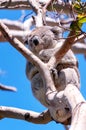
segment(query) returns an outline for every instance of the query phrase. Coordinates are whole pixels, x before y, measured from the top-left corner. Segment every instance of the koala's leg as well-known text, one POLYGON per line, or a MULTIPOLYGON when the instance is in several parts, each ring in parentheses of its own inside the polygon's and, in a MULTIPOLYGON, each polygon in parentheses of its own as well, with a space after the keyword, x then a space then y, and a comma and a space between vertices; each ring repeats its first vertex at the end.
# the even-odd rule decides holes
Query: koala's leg
MULTIPOLYGON (((71 86, 76 86, 79 90, 80 86, 80 79, 78 70, 76 66, 75 66, 71 68, 70 67, 66 68, 63 69, 58 72, 58 79, 55 85, 58 91, 58 93, 61 93, 64 89, 65 91, 65 89, 68 85, 71 86)), ((70 113, 70 107, 69 103, 63 95, 62 101, 64 105, 65 103, 64 108, 64 110, 68 113, 70 113)))
POLYGON ((33 94, 41 103, 42 104, 47 107, 48 107, 48 104, 46 100, 45 91, 45 87, 43 85, 43 81, 41 76, 40 73, 36 73, 38 74, 35 74, 31 81, 31 86, 33 94))
POLYGON ((65 88, 68 84, 72 84, 78 88, 80 88, 80 82, 79 73, 77 67, 73 67, 75 68, 65 68, 59 71, 58 73, 58 77, 57 84, 55 84, 56 87, 58 91, 64 90, 65 88))
POLYGON ((51 104, 52 106, 51 108, 50 106, 50 111, 51 115, 54 120, 59 122, 63 122, 63 124, 68 123, 64 121, 68 121, 69 122, 71 118, 71 107, 68 101, 68 100, 64 94, 64 91, 67 86, 76 86, 78 88, 80 87, 80 83, 79 76, 77 68, 68 68, 70 67, 63 69, 58 72, 58 79, 56 83, 55 81, 55 87, 56 87, 58 92, 56 96, 55 94, 54 101, 52 102, 56 102, 54 104, 56 105, 51 104))

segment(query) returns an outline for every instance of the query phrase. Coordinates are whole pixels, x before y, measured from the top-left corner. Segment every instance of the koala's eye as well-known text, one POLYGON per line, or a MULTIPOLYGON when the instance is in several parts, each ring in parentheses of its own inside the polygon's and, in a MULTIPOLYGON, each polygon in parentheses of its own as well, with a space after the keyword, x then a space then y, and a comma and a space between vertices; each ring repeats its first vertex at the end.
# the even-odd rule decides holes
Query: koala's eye
POLYGON ((38 37, 34 36, 32 40, 33 43, 36 47, 39 43, 38 37))

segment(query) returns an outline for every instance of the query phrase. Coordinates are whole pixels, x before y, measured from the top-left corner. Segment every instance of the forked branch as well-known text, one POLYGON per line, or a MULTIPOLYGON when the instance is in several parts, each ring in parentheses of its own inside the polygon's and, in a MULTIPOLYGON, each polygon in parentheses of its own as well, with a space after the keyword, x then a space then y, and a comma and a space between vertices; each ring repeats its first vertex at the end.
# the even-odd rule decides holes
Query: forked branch
POLYGON ((6 25, 4 25, 1 21, 0 25, 0 29, 4 36, 7 40, 7 42, 8 40, 10 44, 15 48, 28 60, 33 64, 35 64, 35 65, 39 70, 40 72, 43 76, 43 78, 45 82, 45 86, 46 86, 51 86, 49 90, 49 88, 49 87, 48 88, 48 90, 46 87, 47 90, 51 91, 52 89, 52 91, 56 91, 54 84, 52 80, 50 72, 48 67, 47 64, 45 64, 36 56, 28 49, 17 39, 12 36, 9 32, 9 30, 6 25), (45 72, 46 69, 46 74, 45 72))
MULTIPOLYGON (((15 38, 10 34, 9 33, 9 29, 2 23, 0 23, 0 29, 5 37, 10 43, 13 47, 14 47, 25 57, 38 68, 41 74, 45 84, 44 84, 46 91, 46 96, 48 103, 50 103, 51 106, 51 101, 55 101, 53 100, 55 96, 57 99, 56 99, 58 102, 58 96, 56 97, 57 91, 55 87, 52 79, 51 76, 49 69, 50 68, 46 65, 48 64, 45 64, 31 52, 18 40, 15 38), (46 70, 46 74, 45 72, 46 70)), ((66 87, 64 95, 66 96, 70 104, 71 104, 72 110, 76 107, 76 105, 82 102, 84 102, 84 100, 79 91, 76 87, 77 86, 70 86, 70 85, 66 87), (80 97, 79 99, 81 100, 78 100, 76 94, 75 95, 74 94, 74 90, 75 92, 75 93, 77 92, 80 97), (74 103, 73 98, 75 99, 76 99, 74 103), (72 99, 71 97, 72 95, 73 97, 72 99), (70 92, 70 96, 69 94, 70 92)), ((63 57, 68 50, 69 49, 70 49, 72 45, 76 40, 75 41, 76 37, 75 35, 71 36, 71 34, 69 38, 67 38, 67 39, 64 43, 62 47, 59 51, 60 52, 56 52, 55 56, 54 54, 55 58, 58 58, 56 59, 57 61, 59 56, 60 57, 59 60, 63 57), (64 48, 65 46, 66 48, 66 49, 64 48)), ((48 117, 49 120, 47 122, 51 121, 50 114, 48 117)), ((26 114, 27 115, 26 117, 30 116, 28 115, 30 114, 26 114)), ((24 119, 26 119, 24 115, 23 118, 24 119)), ((57 102, 55 102, 53 103, 57 104, 57 102)), ((39 116, 38 114, 37 118, 37 120, 39 116)), ((1 117, 3 118, 3 114, 1 117)), ((81 119, 81 118, 82 117, 78 118, 81 119)), ((70 130, 75 130, 73 129, 72 129, 70 130)), ((75 116, 73 117, 75 118, 75 116)), ((77 119, 73 119, 75 120, 77 119)), ((78 130, 77 128, 76 130, 78 130)), ((72 33, 73 35, 73 32, 72 33)), ((77 114, 76 115, 77 117, 77 114)), ((14 119, 14 116, 13 117, 14 119)), ((83 121, 82 122, 83 124, 83 121)))
POLYGON ((81 39, 86 38, 86 34, 83 34, 76 36, 74 31, 71 31, 68 36, 64 42, 64 43, 60 49, 59 48, 59 52, 58 50, 52 58, 51 56, 51 60, 50 58, 48 65, 52 67, 53 67, 58 64, 62 57, 66 54, 68 50, 72 48, 72 44, 73 46, 77 41, 81 39), (53 62, 52 63, 52 61, 53 61, 53 62))
MULTIPOLYGON (((0 114, 1 118, 8 117, 20 119, 22 119, 35 123, 46 123, 50 121, 51 121, 51 117, 50 116, 49 111, 41 113, 41 114, 33 112, 22 110, 15 108, 1 107, 0 110, 0 114)), ((43 69, 44 63, 39 60, 41 59, 39 59, 34 55, 33 54, 33 53, 28 50, 20 41, 13 37, 11 37, 13 36, 9 34, 9 29, 2 23, 0 23, 0 29, 5 37, 10 43, 10 44, 14 47, 23 55, 28 59, 26 60, 28 60, 33 63, 38 67, 40 71, 42 71, 46 68, 43 69)))

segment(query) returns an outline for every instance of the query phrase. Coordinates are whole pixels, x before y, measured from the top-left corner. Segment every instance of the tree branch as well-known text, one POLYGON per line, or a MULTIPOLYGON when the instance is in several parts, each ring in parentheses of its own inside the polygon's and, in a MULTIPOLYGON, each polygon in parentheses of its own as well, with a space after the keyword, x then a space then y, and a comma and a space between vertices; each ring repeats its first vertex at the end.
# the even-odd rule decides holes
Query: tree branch
MULTIPOLYGON (((0 22, 3 22, 10 30, 9 29, 10 34, 11 34, 15 37, 17 37, 21 42, 22 40, 22 44, 27 36, 28 35, 30 35, 28 34, 32 31, 30 31, 30 27, 31 27, 33 23, 33 19, 31 18, 27 20, 23 23, 22 23, 18 21, 14 21, 6 19, 1 20, 0 18, 0 22)), ((4 41, 5 43, 6 40, 1 32, 0 33, 0 42, 4 41)))
POLYGON ((30 5, 29 5, 27 0, 22 0, 24 1, 20 0, 11 0, 9 3, 9 0, 0 0, 0 9, 31 9, 30 5))
MULTIPOLYGON (((61 12, 61 10, 63 14, 64 13, 70 14, 71 4, 68 2, 66 3, 61 0, 58 1, 58 0, 55 1, 53 0, 52 1, 54 2, 52 2, 51 1, 51 0, 49 0, 48 1, 46 0, 42 1, 44 0, 35 0, 34 2, 40 4, 42 6, 47 6, 45 7, 49 6, 48 7, 47 9, 51 11, 52 9, 54 9, 58 12, 61 12), (52 3, 50 4, 50 2, 52 3), (53 8, 51 7, 53 6, 53 8)), ((20 0, 9 0, 11 1, 7 0, 0 0, 0 9, 31 9, 32 4, 33 4, 33 0, 27 0, 29 1, 26 0, 22 0, 24 1, 20 0)), ((34 7, 38 7, 35 5, 34 3, 34 7)))
POLYGON ((75 88, 77 87, 75 86, 71 84, 71 86, 69 83, 65 89, 64 94, 68 100, 71 106, 72 110, 72 123, 70 129, 71 130, 81 130, 83 127, 83 130, 85 130, 86 128, 86 119, 85 121, 86 113, 86 104, 85 100, 78 89, 79 88, 75 88))
POLYGON ((50 66, 52 67, 50 68, 55 67, 55 65, 57 65, 61 59, 72 46, 77 40, 85 37, 84 35, 78 36, 76 37, 75 33, 76 32, 72 31, 70 33, 64 42, 64 43, 59 50, 60 51, 57 51, 53 57, 52 56, 48 63, 49 67, 50 66), (52 63, 52 61, 53 61, 53 62, 52 63))
POLYGON ((42 69, 44 68, 42 67, 41 69, 41 66, 45 66, 44 65, 44 63, 36 56, 28 49, 16 38, 12 36, 9 32, 9 30, 6 25, 1 22, 0 23, 0 29, 4 36, 7 40, 7 42, 8 40, 10 44, 15 48, 28 60, 32 63, 36 65, 37 68, 38 66, 40 72, 41 70, 42 69))
POLYGON ((81 43, 77 43, 73 45, 71 49, 72 49, 72 51, 76 54, 82 54, 86 55, 86 44, 81 43))
POLYGON ((4 36, 14 48, 15 48, 28 60, 37 67, 39 71, 42 75, 42 77, 44 81, 45 85, 43 85, 48 87, 46 87, 47 91, 51 91, 49 92, 53 91, 56 91, 56 89, 52 80, 52 78, 48 67, 47 64, 45 64, 36 56, 28 49, 17 39, 12 36, 9 32, 9 28, 8 30, 7 26, 5 26, 1 21, 0 25, 0 29, 4 36), (49 86, 53 86, 51 87, 49 89, 49 86), (45 72, 46 69, 46 74, 45 72))
POLYGON ((0 90, 13 91, 14 91, 14 92, 18 90, 14 87, 1 84, 0 85, 0 90))
MULTIPOLYGON (((62 99, 60 98, 64 96, 62 95, 65 93, 62 91, 58 93, 58 92, 55 87, 50 73, 49 68, 47 65, 47 64, 44 63, 31 52, 19 41, 16 38, 12 37, 13 36, 9 34, 9 29, 2 23, 0 23, 0 29, 5 37, 9 41, 11 45, 17 49, 22 55, 25 55, 23 56, 27 58, 27 60, 28 60, 37 67, 41 75, 42 75, 43 81, 45 88, 46 100, 49 105, 50 116, 51 115, 53 115, 54 119, 60 122, 64 122, 64 120, 68 119, 71 115, 70 110, 67 114, 65 111, 65 109, 60 110, 58 114, 58 118, 57 115, 55 114, 57 110, 57 109, 62 107, 63 106, 64 109, 65 107, 63 103, 64 101, 63 97, 62 99), (59 99, 63 100, 62 101, 62 104, 59 101, 59 99), (54 107, 53 113, 52 114, 53 105, 54 107), (46 74, 45 72, 46 70, 46 74), (54 112, 54 116, 53 114, 54 112), (64 115, 66 116, 63 116, 64 115)), ((58 52, 58 57, 60 56, 61 59, 63 55, 68 51, 67 49, 71 49, 70 48, 72 45, 74 41, 76 36, 75 35, 71 36, 71 34, 69 38, 67 38, 66 42, 63 43, 66 45, 64 45, 66 48, 66 50, 63 52, 61 52, 62 51, 64 50, 62 49, 60 49, 60 52, 59 54, 58 52), (68 41, 68 45, 67 43, 68 41)), ((74 108, 77 102, 74 102, 73 108, 74 108)), ((57 58, 57 55, 55 55, 55 58, 57 58)), ((84 100, 85 99, 81 99, 80 101, 84 100)), ((69 101, 69 98, 68 99, 69 101)))
POLYGON ((37 124, 45 124, 51 121, 52 121, 49 111, 47 110, 41 113, 39 113, 31 111, 21 109, 17 108, 10 107, 0 106, 0 116, 1 120, 3 118, 11 118, 24 120, 30 122, 37 124))
MULTIPOLYGON (((58 121, 59 119, 61 122, 65 120, 65 114, 67 118, 66 119, 71 116, 71 114, 70 112, 66 114, 64 107, 66 103, 63 102, 66 100, 62 100, 63 96, 65 96, 68 100, 70 104, 72 109, 72 113, 75 114, 73 118, 72 125, 73 126, 69 129, 71 130, 75 130, 73 129, 80 130, 81 130, 82 123, 85 129, 86 127, 86 121, 83 120, 82 116, 80 116, 82 113, 84 118, 86 108, 86 104, 84 99, 77 88, 76 87, 69 84, 64 91, 58 92, 56 89, 50 73, 49 68, 50 67, 56 65, 57 61, 59 62, 61 59, 65 54, 78 39, 79 41, 79 36, 77 39, 74 31, 71 31, 68 38, 64 41, 64 43, 57 53, 56 52, 53 58, 52 56, 49 62, 48 65, 43 63, 39 58, 38 58, 29 50, 17 39, 13 36, 12 35, 13 32, 10 33, 9 29, 0 21, 0 29, 4 36, 10 43, 13 47, 14 47, 25 57, 33 64, 37 67, 39 71, 42 76, 43 81, 45 88, 45 90, 46 100, 49 106, 49 111, 44 112, 40 114, 41 113, 37 113, 30 111, 23 110, 15 108, 4 107, 0 107, 0 118, 8 117, 11 118, 15 118, 24 120, 35 123, 49 123, 47 122, 51 121, 51 115, 53 115, 54 119, 58 121), (77 124, 77 119, 79 120, 78 122, 78 126, 77 128, 76 122, 77 124), (58 108, 62 108, 62 110, 57 110, 58 108), (77 100, 77 96, 78 94, 79 98, 77 100), (78 111, 79 112, 79 119, 78 116, 78 111), (54 108, 56 110, 51 110, 54 108), (50 62, 53 61, 52 63, 50 62), (81 106, 83 105, 84 107, 81 106), (46 70, 46 74, 45 72, 46 70), (62 104, 63 103, 65 104, 62 104), (83 110, 83 113, 82 112, 83 110)), ((41 4, 41 0, 38 1, 38 2, 35 0, 28 0, 28 2, 24 4, 23 2, 27 2, 25 0, 20 2, 22 3, 19 5, 19 0, 13 0, 7 1, 5 0, 1 2, 1 7, 4 8, 10 8, 8 9, 15 8, 26 8, 30 6, 35 11, 37 15, 35 18, 36 26, 42 26, 43 24, 43 15, 42 17, 43 12, 42 7, 46 7, 47 3, 47 1, 43 1, 45 2, 41 4), (14 1, 17 4, 12 5, 14 1), (40 17, 41 21, 39 19, 40 17), (29 2, 29 6, 28 4, 29 2)), ((60 0, 59 1, 57 0, 57 5, 59 5, 58 9, 57 8, 56 3, 55 1, 55 5, 53 2, 53 8, 54 8, 61 11, 61 8, 66 11, 68 11, 68 13, 70 13, 71 5, 70 6, 65 4, 60 0), (67 8, 68 7, 69 7, 68 10, 66 10, 67 8), (60 1, 60 3, 58 2, 60 1), (61 7, 59 6, 61 5, 61 7)), ((85 35, 81 37, 84 38, 86 35, 85 35)), ((48 0, 50 1, 52 0, 48 0)), ((85 130, 84 128, 83 130, 85 130)))
POLYGON ((36 14, 36 16, 34 16, 35 23, 36 27, 44 26, 43 25, 43 14, 42 16, 43 12, 42 7, 40 3, 38 2, 40 1, 32 0, 28 0, 29 5, 31 6, 33 10, 36 14))
MULTIPOLYGON (((31 50, 29 50, 19 41, 11 35, 10 36, 8 28, 2 23, 0 23, 0 29, 5 37, 6 39, 7 37, 7 39, 13 47, 17 49, 23 56, 27 58, 27 60, 28 60, 37 67, 41 75, 42 75, 43 81, 45 88, 46 92, 45 90, 46 98, 47 102, 52 106, 50 107, 49 108, 49 109, 53 107, 52 105, 52 101, 54 98, 54 97, 57 93, 57 91, 54 85, 54 83, 52 79, 51 74, 49 70, 49 67, 38 58, 34 55, 33 54, 33 53, 29 51, 31 50), (46 69, 46 74, 45 72, 46 69)), ((55 102, 53 103, 58 104, 56 107, 60 104, 58 103, 60 102, 55 102)), ((66 118, 68 116, 68 117, 70 116, 69 112, 68 115, 66 114, 66 118)), ((62 122, 64 120, 62 117, 60 121, 62 122)), ((57 101, 59 97, 58 98, 59 94, 57 97, 57 101)), ((55 110, 56 112, 56 109, 55 110)))
MULTIPOLYGON (((40 73, 43 73, 43 77, 48 77, 46 76, 50 77, 49 76, 51 77, 50 73, 48 69, 46 69, 47 65, 46 65, 38 58, 34 55, 33 54, 33 53, 29 51, 31 50, 29 50, 19 41, 15 38, 9 33, 9 30, 1 21, 0 25, 0 29, 5 37, 10 43, 13 47, 14 47, 23 55, 27 58, 27 61, 28 59, 31 63, 35 64, 36 67, 39 68, 40 73), (48 70, 48 73, 45 74, 45 69, 48 70)), ((50 85, 50 81, 51 80, 47 81, 50 85)), ((44 79, 48 80, 45 78, 44 78, 44 79)), ((50 117, 49 120, 51 120, 50 117)), ((52 83, 52 78, 51 81, 52 83)), ((46 82, 44 83, 46 84, 46 82)), ((3 117, 2 115, 1 117, 3 117)))

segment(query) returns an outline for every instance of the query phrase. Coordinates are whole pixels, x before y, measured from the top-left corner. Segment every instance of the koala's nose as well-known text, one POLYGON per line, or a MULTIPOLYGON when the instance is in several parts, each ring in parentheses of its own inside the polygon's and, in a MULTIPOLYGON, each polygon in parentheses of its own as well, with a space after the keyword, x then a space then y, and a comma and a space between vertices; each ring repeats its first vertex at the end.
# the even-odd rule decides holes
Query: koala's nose
POLYGON ((32 40, 32 41, 36 47, 39 43, 39 41, 37 36, 34 36, 32 40))

